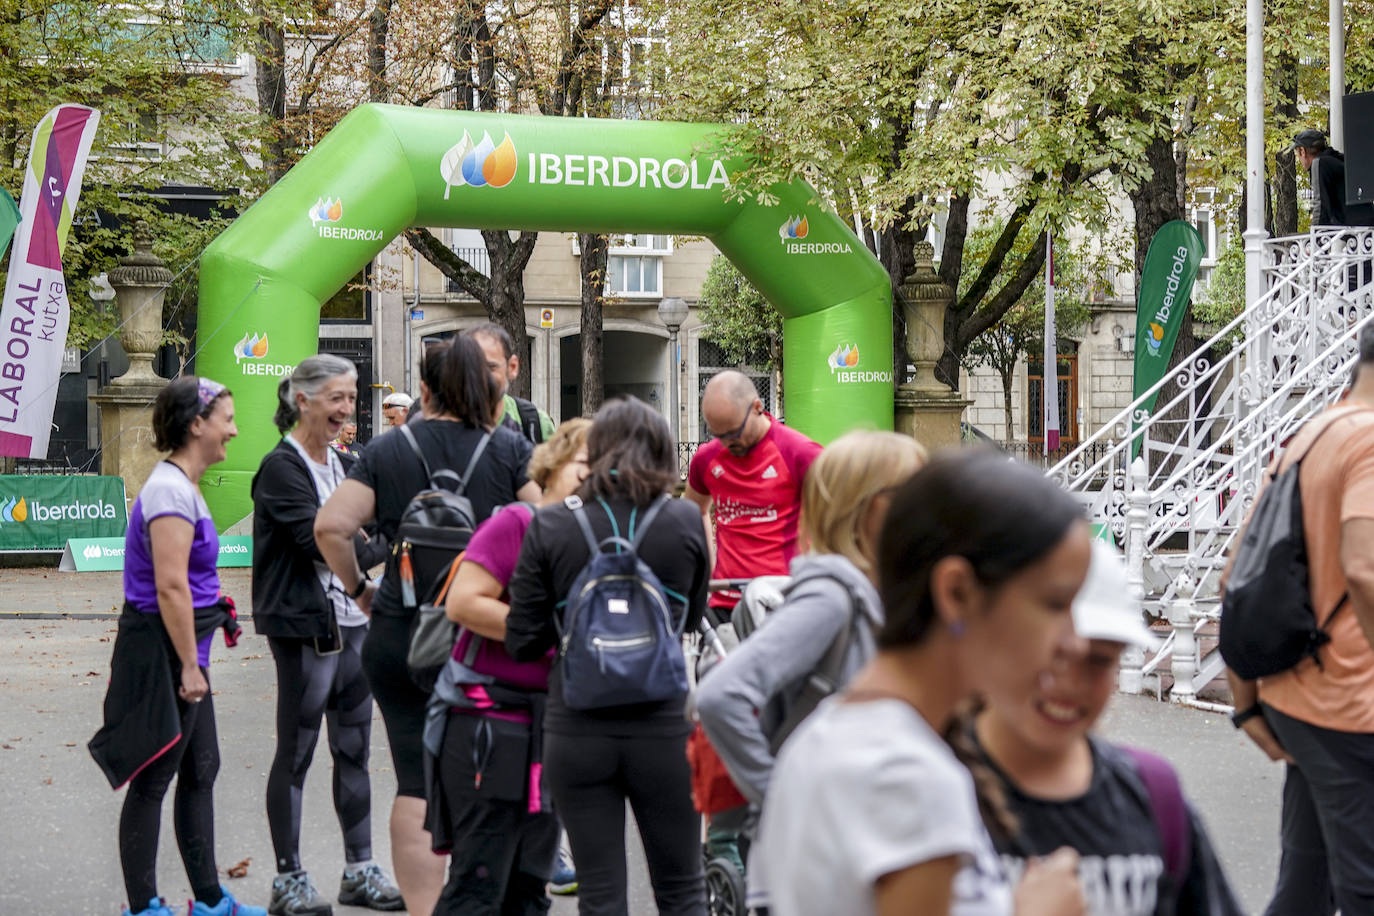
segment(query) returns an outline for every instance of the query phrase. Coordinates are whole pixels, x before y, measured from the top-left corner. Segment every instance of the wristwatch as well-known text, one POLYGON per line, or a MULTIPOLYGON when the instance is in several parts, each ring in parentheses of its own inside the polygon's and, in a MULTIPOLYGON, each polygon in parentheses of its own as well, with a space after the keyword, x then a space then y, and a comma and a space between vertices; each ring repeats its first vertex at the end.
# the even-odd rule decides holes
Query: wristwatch
POLYGON ((1258 702, 1245 709, 1237 712, 1231 715, 1231 720, 1234 726, 1239 729, 1249 720, 1261 714, 1262 708, 1258 702))
POLYGON ((366 574, 360 578, 358 585, 355 588, 349 595, 350 598, 355 600, 363 594, 370 582, 366 574))

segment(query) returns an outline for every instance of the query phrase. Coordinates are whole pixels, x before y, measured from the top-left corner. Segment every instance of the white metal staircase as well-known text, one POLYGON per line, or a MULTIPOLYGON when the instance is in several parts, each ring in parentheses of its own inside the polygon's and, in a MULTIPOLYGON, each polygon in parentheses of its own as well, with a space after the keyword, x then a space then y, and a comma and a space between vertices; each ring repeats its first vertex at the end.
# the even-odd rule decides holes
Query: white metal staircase
POLYGON ((1193 355, 1047 472, 1086 502, 1092 521, 1107 524, 1125 550, 1132 583, 1152 615, 1167 620, 1173 629, 1164 646, 1150 659, 1137 650, 1123 658, 1121 690, 1138 693, 1151 684, 1162 693, 1161 661, 1169 659, 1173 701, 1197 704, 1197 693, 1223 670, 1217 651, 1201 652, 1198 635, 1218 616, 1218 578, 1239 527, 1255 499, 1263 471, 1278 446, 1304 422, 1340 397, 1355 363, 1357 330, 1374 317, 1374 229, 1320 228, 1306 235, 1269 240, 1263 244, 1264 295, 1197 349, 1193 355), (1153 395, 1159 399, 1152 413, 1143 407, 1153 395))

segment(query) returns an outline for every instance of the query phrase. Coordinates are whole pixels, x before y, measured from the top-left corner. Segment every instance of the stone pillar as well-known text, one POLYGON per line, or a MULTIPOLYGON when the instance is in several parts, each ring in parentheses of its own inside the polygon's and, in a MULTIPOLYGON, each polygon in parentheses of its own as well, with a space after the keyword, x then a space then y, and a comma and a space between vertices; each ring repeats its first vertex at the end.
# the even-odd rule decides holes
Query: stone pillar
POLYGON ((161 455, 154 447, 151 423, 153 401, 168 382, 153 370, 152 361, 161 342, 163 299, 174 274, 152 252, 152 236, 145 221, 136 221, 133 232, 134 253, 121 259, 121 266, 109 272, 109 280, 116 293, 120 326, 117 336, 130 361, 129 369, 93 396, 101 412, 101 474, 124 478, 127 498, 133 501, 161 455))
POLYGON ((961 423, 964 409, 971 403, 936 377, 935 367, 944 349, 944 320, 946 312, 953 299, 953 291, 936 274, 933 267, 933 246, 925 241, 914 245, 915 269, 899 287, 907 328, 906 351, 916 368, 915 377, 897 388, 895 395, 895 427, 897 431, 911 435, 931 450, 958 446, 961 442, 961 423))

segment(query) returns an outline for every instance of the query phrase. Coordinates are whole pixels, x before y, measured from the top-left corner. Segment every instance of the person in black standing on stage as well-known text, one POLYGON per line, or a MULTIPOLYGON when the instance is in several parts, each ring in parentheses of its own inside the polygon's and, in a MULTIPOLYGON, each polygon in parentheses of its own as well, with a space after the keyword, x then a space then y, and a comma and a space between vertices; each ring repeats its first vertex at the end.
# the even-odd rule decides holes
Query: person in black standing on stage
MULTIPOLYGON (((685 698, 577 711, 564 702, 563 665, 555 663, 550 675, 548 702, 544 719, 544 773, 571 843, 579 881, 579 912, 584 916, 627 916, 624 806, 629 802, 642 838, 658 911, 673 916, 706 916, 706 894, 700 845, 700 820, 692 805, 686 747, 690 726, 684 711, 685 698)), ((641 401, 632 398, 607 402, 597 414, 587 439, 589 474, 576 493, 586 504, 586 517, 598 542, 618 531, 633 540, 636 520, 673 489, 679 479, 676 452, 666 419, 641 401)), ((509 588, 511 608, 506 623, 505 646, 516 662, 542 659, 558 639, 554 615, 562 616, 571 587, 589 560, 589 547, 571 507, 562 503, 541 508, 529 526, 509 588)), ((685 633, 697 629, 706 603, 710 558, 699 508, 686 500, 668 499, 642 537, 636 555, 660 578, 676 625, 685 622, 685 633)))
POLYGON ((1328 145, 1325 132, 1317 129, 1305 129, 1294 136, 1292 146, 1301 167, 1309 173, 1318 206, 1313 222, 1316 226, 1374 226, 1374 204, 1347 204, 1345 156, 1328 145))
MULTIPOLYGON (((351 361, 332 354, 307 357, 278 387, 279 405, 274 421, 284 438, 264 457, 251 485, 254 502, 254 620, 257 631, 267 637, 277 671, 276 751, 267 781, 267 813, 277 861, 269 912, 277 916, 328 916, 333 910, 314 887, 299 858, 303 787, 324 718, 333 765, 333 799, 343 834, 346 863, 339 894, 340 903, 396 911, 404 906, 399 891, 372 858, 371 795, 368 769, 373 703, 361 665, 361 650, 369 622, 324 561, 314 538, 316 512, 343 480, 356 459, 328 444, 354 414, 357 373, 351 361)), ((385 544, 358 531, 353 538, 360 566, 368 569, 384 559, 385 544)))
POLYGON ((358 563, 351 538, 359 528, 375 519, 379 533, 393 544, 400 518, 410 500, 429 485, 424 469, 402 433, 409 428, 432 470, 449 469, 462 474, 488 432, 491 436, 465 488, 479 524, 496 508, 516 500, 537 501, 541 491, 526 475, 532 447, 516 430, 490 426, 499 392, 476 342, 462 336, 427 346, 420 363, 422 418, 380 435, 368 443, 356 465, 318 513, 314 531, 322 555, 345 591, 372 620, 362 651, 362 665, 385 724, 397 780, 397 797, 389 820, 394 871, 409 912, 427 914, 433 910, 444 884, 444 860, 432 853, 430 833, 423 827, 426 809, 422 735, 428 694, 413 683, 406 663, 413 613, 404 607, 394 552, 379 583, 370 583, 358 563))

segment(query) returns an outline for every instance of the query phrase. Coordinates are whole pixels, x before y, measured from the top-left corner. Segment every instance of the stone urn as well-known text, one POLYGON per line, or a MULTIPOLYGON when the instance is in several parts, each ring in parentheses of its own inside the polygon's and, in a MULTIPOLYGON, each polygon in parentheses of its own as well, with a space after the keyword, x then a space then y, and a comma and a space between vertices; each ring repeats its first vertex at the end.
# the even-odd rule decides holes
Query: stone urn
POLYGON ((116 291, 120 322, 118 338, 129 360, 129 370, 109 383, 116 387, 165 384, 165 380, 157 375, 152 364, 162 340, 162 310, 166 290, 174 275, 152 251, 152 234, 145 220, 136 220, 132 234, 134 253, 120 259, 120 266, 109 272, 109 282, 116 291))
POLYGON ((944 348, 944 322, 946 312, 953 300, 953 292, 933 269, 934 246, 922 240, 914 245, 915 267, 899 287, 904 300, 901 304, 907 325, 906 352, 915 367, 914 378, 900 386, 908 390, 936 395, 949 395, 952 388, 937 378, 935 368, 944 348))

